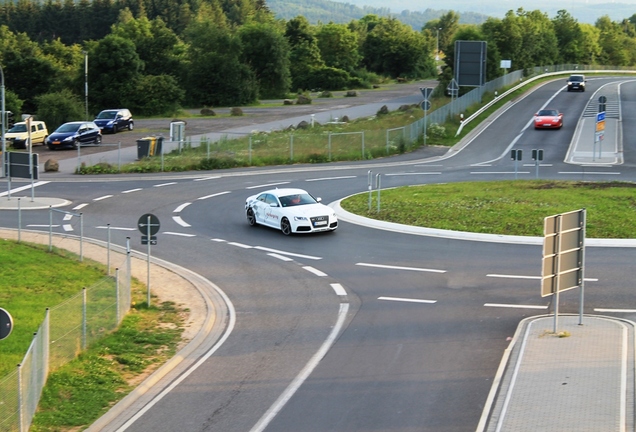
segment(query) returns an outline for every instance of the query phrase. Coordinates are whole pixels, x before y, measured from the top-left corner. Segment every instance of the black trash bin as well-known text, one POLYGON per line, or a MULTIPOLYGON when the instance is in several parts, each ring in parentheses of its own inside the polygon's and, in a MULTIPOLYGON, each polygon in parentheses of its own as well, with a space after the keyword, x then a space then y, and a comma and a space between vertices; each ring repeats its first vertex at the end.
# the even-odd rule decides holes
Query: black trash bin
POLYGON ((154 148, 154 143, 155 137, 145 137, 137 140, 137 148, 138 160, 142 159, 150 156, 151 144, 154 148))
POLYGON ((144 138, 137 140, 137 146, 138 160, 139 160, 145 157, 160 155, 162 152, 163 137, 144 137, 144 138))

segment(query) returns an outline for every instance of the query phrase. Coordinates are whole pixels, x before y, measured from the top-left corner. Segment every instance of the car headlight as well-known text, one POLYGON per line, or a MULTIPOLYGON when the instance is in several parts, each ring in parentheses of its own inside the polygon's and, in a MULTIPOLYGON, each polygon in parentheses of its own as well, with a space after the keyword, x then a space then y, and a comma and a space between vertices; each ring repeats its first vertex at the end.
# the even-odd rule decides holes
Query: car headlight
POLYGON ((294 216, 294 220, 297 221, 307 221, 308 219, 306 217, 300 216, 294 216))
POLYGON ((69 136, 63 139, 64 142, 72 141, 74 138, 73 136, 69 136))

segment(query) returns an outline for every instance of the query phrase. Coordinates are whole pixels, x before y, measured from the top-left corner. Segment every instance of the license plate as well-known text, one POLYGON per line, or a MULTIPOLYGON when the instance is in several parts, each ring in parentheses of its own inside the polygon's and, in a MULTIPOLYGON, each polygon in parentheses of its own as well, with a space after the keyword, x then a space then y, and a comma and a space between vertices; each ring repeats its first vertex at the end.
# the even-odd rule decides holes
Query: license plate
POLYGON ((59 142, 61 141, 53 141, 52 144, 56 144, 56 145, 61 143, 59 142))
POLYGON ((314 223, 314 226, 320 226, 327 225, 327 221, 318 221, 314 223))

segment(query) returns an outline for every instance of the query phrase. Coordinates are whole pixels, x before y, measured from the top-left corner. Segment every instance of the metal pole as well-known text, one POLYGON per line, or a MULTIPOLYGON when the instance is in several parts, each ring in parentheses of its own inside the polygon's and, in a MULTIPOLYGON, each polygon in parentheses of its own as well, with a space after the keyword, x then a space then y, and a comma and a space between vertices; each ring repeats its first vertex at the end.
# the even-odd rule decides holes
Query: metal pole
POLYGON ((581 248, 582 248, 581 271, 580 303, 579 312, 579 325, 583 325, 584 296, 585 265, 585 249, 586 227, 586 211, 585 207, 582 211, 582 222, 581 220, 582 227, 582 231, 580 235, 582 243, 581 248))
POLYGON ((1 133, 2 157, 2 161, 0 171, 2 173, 1 177, 6 177, 5 167, 4 160, 6 152, 6 141, 5 134, 7 115, 6 117, 5 100, 5 95, 4 76, 2 68, 0 64, 0 96, 1 100, 0 105, 0 119, 2 122, 1 133))
POLYGON ((381 175, 379 172, 376 176, 377 197, 377 211, 379 214, 381 208, 380 203, 381 183, 381 175))
POLYGON ((85 86, 85 121, 89 121, 88 112, 88 52, 86 51, 82 51, 84 55, 84 60, 85 60, 84 64, 85 86))
POLYGON ((80 220, 80 262, 84 261, 83 260, 83 214, 81 213, 79 214, 80 220))
POLYGON ((150 214, 147 218, 147 306, 150 307, 151 296, 150 293, 150 267, 151 245, 151 230, 150 226, 151 222, 150 214))
POLYGON ((110 257, 111 241, 111 237, 110 224, 107 224, 107 274, 110 275, 110 268, 111 270, 110 263, 110 257))
POLYGON ((368 200, 368 211, 372 210, 371 209, 372 201, 372 172, 370 169, 368 172, 368 193, 369 191, 368 200))

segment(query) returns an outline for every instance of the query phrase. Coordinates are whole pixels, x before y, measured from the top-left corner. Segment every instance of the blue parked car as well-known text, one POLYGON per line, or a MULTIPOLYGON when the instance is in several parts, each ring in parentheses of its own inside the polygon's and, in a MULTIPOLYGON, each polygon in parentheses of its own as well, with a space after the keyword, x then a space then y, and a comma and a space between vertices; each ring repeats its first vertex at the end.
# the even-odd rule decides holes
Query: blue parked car
POLYGON ((116 133, 120 130, 127 129, 131 131, 134 129, 134 123, 132 115, 128 109, 108 109, 100 112, 94 120, 94 124, 95 122, 103 132, 116 133))
POLYGON ((87 144, 93 144, 97 145, 101 144, 102 138, 101 132, 99 128, 94 122, 77 121, 63 124, 47 137, 46 144, 50 150, 69 147, 75 149, 79 146, 87 144))

